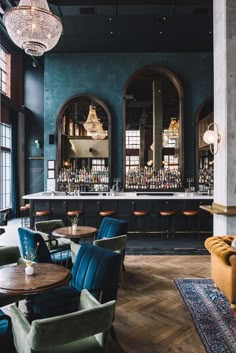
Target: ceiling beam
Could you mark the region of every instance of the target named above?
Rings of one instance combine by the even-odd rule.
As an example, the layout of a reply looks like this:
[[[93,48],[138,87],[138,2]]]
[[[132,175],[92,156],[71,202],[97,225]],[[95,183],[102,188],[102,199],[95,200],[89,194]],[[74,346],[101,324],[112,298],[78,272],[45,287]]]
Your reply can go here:
[[[95,0],[97,1],[91,0],[48,0],[49,3],[60,6],[103,6],[110,5],[108,6],[116,5],[131,6],[129,5],[144,6],[170,5],[187,6],[193,6],[212,7],[213,5],[213,0]]]

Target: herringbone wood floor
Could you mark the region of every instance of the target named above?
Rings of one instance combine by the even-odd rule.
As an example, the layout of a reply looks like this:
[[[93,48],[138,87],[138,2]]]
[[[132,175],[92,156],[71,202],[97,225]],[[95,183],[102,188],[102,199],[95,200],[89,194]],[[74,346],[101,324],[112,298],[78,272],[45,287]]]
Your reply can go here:
[[[193,277],[210,277],[210,256],[126,256],[125,261],[126,270],[125,277],[125,289],[119,289],[114,327],[119,342],[125,352],[126,353],[206,353],[191,318],[175,285],[172,278],[180,277],[184,278]]]

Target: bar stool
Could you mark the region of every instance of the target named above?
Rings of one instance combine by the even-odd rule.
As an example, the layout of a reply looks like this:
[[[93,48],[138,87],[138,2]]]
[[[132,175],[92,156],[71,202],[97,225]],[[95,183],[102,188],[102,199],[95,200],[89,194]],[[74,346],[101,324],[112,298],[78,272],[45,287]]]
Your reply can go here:
[[[174,216],[178,213],[174,210],[162,210],[161,212],[160,210],[161,222],[161,235],[166,234],[167,240],[170,232],[173,238],[174,236],[175,231],[174,228]],[[162,221],[163,217],[167,218],[167,223],[165,228],[166,228],[164,232],[163,231],[163,226]]]
[[[29,228],[30,224],[29,213],[30,208],[30,204],[25,204],[27,205],[24,205],[20,207],[21,219],[21,227],[25,228]]]
[[[51,213],[51,211],[49,210],[38,210],[34,212],[34,223],[38,221],[47,220],[48,220]]]
[[[113,210],[102,210],[104,211],[99,211],[99,215],[102,217],[110,217],[114,215],[115,215],[116,212]]]
[[[79,216],[80,219],[80,215],[81,216],[83,212],[80,210],[68,210],[66,213],[66,215],[68,218],[73,217]]]
[[[82,213],[82,211],[80,210],[68,210],[66,213],[66,215],[70,217],[71,216],[75,216],[79,215],[79,217]]]
[[[183,210],[183,215],[185,216],[188,221],[188,233],[190,233],[191,238],[192,236],[192,234],[194,230],[193,229],[193,221],[192,223],[193,217],[197,217],[199,214],[199,210],[185,210],[184,212]],[[200,228],[199,221],[199,217],[198,219],[198,233],[199,235]]]
[[[145,224],[145,220],[148,215],[149,217],[149,211],[147,210],[135,210],[133,211],[133,215],[136,219],[137,216],[137,222],[138,228],[137,226],[138,233],[139,235],[141,231],[145,234],[147,233],[149,229],[148,225]]]

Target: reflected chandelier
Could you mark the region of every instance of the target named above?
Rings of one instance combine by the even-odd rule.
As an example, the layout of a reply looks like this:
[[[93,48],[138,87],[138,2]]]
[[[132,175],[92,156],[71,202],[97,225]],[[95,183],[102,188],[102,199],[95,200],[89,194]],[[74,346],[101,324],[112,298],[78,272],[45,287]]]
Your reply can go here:
[[[88,135],[92,137],[92,139],[97,139],[95,140],[103,139],[106,137],[106,133],[103,129],[102,124],[99,120],[96,113],[96,107],[92,105],[90,105],[89,108],[89,113],[86,121],[83,125],[86,130],[88,134]]]
[[[20,0],[19,5],[10,9],[4,14],[3,19],[5,25],[8,33],[12,41],[19,47],[25,50],[26,54],[33,56],[40,56],[44,54],[44,52],[51,50],[57,43],[63,31],[63,27],[61,19],[50,11],[48,5],[47,0]]]

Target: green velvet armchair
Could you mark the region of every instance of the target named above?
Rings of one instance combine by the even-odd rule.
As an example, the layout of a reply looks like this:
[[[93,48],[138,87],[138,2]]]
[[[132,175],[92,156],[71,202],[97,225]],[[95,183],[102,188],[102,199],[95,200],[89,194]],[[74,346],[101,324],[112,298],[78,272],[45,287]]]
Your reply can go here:
[[[35,230],[41,234],[45,241],[47,241],[47,244],[49,248],[49,250],[53,250],[58,248],[69,249],[70,247],[70,241],[69,239],[57,238],[53,237],[52,234],[53,231],[58,228],[64,227],[64,224],[62,220],[58,219],[57,220],[53,220],[39,221],[35,223]]]
[[[25,260],[21,257],[19,248],[16,246],[7,246],[5,247],[0,247],[0,268],[4,266],[12,265],[16,265],[25,262]],[[23,297],[10,295],[4,293],[0,293],[0,307],[11,304],[12,303],[17,302],[22,299],[23,299]]]
[[[64,315],[51,317],[51,318],[35,320],[30,324],[18,308],[14,304],[10,308],[14,341],[18,353],[31,353],[35,352],[40,353],[108,353],[108,343],[109,335],[115,310],[115,301],[111,301],[101,305],[86,289],[81,291],[79,311]]]
[[[124,262],[125,252],[127,240],[127,235],[119,235],[121,236],[117,236],[110,238],[106,238],[96,239],[93,243],[93,245],[105,248],[116,252],[121,254],[122,258],[120,276],[120,284],[123,289],[124,287],[124,270],[125,272]]]

